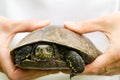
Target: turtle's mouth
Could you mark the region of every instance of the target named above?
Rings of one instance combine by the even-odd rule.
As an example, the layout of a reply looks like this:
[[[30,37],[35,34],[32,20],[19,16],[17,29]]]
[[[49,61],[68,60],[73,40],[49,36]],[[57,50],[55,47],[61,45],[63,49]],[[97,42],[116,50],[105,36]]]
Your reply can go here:
[[[51,54],[41,53],[38,54],[40,55],[35,56],[34,59],[36,61],[41,61],[39,62],[48,61],[54,58],[55,57]]]
[[[40,53],[38,53],[40,54],[35,57],[42,59],[49,58],[53,58],[54,56],[52,54]]]

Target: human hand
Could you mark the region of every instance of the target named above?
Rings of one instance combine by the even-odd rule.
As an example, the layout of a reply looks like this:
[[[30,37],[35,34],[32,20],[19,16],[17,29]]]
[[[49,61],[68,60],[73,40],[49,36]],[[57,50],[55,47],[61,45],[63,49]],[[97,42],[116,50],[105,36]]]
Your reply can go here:
[[[46,75],[50,73],[54,73],[55,71],[52,72],[35,70],[23,70],[16,67],[14,65],[12,62],[10,54],[10,46],[9,46],[11,41],[15,35],[16,33],[23,32],[29,32],[34,30],[40,28],[44,27],[50,24],[50,22],[48,20],[42,21],[28,20],[30,21],[16,21],[8,19],[4,17],[0,17],[0,67],[2,68],[3,72],[5,72],[9,78],[11,80],[30,80],[39,76],[41,76]]]
[[[83,33],[87,33],[97,31],[103,32],[106,36],[108,39],[110,44],[104,53],[104,54],[101,55],[97,58],[90,64],[86,65],[85,70],[82,74],[87,74],[108,75],[120,74],[120,35],[119,37],[120,33],[120,12],[119,12],[106,16],[93,20],[86,21],[80,22],[67,22],[63,25],[65,25],[65,28],[67,28],[71,30],[81,34]]]

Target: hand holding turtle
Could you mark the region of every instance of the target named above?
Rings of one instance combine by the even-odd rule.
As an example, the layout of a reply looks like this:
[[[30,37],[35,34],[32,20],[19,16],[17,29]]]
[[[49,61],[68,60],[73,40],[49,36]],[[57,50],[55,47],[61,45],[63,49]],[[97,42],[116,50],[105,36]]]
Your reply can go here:
[[[120,74],[120,35],[119,37],[120,31],[120,12],[116,12],[118,13],[114,13],[110,15],[99,18],[94,20],[79,22],[67,22],[65,23],[65,27],[71,30],[81,34],[82,33],[86,33],[90,32],[99,31],[104,33],[108,39],[110,44],[109,46],[104,53],[105,54],[103,54],[97,58],[90,64],[87,65],[84,72],[82,73],[85,74],[92,74],[105,75],[109,75]]]
[[[0,17],[0,67],[2,68],[3,72],[5,72],[10,79],[11,80],[27,80],[32,79],[36,77],[44,75],[49,74],[49,73],[42,71],[25,70],[23,70],[16,68],[11,60],[10,53],[10,43],[12,39],[15,35],[16,33],[23,32],[29,32],[34,30],[40,28],[44,27],[50,24],[50,22],[48,20],[42,21],[28,20],[30,21],[18,21],[10,20],[4,17]]]

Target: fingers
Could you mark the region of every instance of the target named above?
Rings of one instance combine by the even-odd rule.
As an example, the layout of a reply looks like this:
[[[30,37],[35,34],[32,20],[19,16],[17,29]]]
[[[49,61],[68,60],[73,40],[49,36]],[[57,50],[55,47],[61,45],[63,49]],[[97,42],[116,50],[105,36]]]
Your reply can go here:
[[[99,18],[94,20],[79,22],[66,22],[64,23],[64,27],[74,31],[78,33],[85,33],[97,31],[101,31],[104,32],[104,26],[107,26],[108,24],[108,22],[106,18],[102,17],[103,18]]]
[[[13,27],[12,31],[13,33],[24,32],[29,32],[34,30],[40,28],[50,25],[50,21],[49,20],[37,21],[33,20],[30,20],[26,21],[13,21],[12,29]]]
[[[117,49],[111,49],[114,47],[109,47],[104,54],[103,54],[94,60],[94,62],[91,62],[93,63],[87,65],[84,72],[82,73],[85,74],[100,74],[101,75],[106,73],[109,72],[110,68],[109,67],[113,65],[111,64],[115,62],[120,59],[116,57],[119,55],[117,55],[115,50]],[[115,67],[115,66],[114,65],[114,67]],[[116,66],[116,68],[117,68],[117,67]]]
[[[120,59],[112,63],[107,66],[106,70],[107,71],[103,74],[108,75],[120,74]]]

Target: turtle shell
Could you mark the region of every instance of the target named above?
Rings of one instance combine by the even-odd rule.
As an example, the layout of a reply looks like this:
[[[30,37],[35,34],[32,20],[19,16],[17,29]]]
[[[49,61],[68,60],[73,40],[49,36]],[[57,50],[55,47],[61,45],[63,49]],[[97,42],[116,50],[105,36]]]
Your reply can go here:
[[[19,42],[15,48],[16,49],[18,48],[26,45],[35,43],[40,42],[48,42],[57,44],[65,46],[72,48],[81,52],[81,54],[80,54],[83,58],[85,62],[85,63],[89,63],[93,61],[96,57],[100,55],[101,53],[94,45],[89,39],[84,36],[80,34],[78,34],[67,29],[62,26],[53,25],[51,26],[36,30],[32,32]]]

